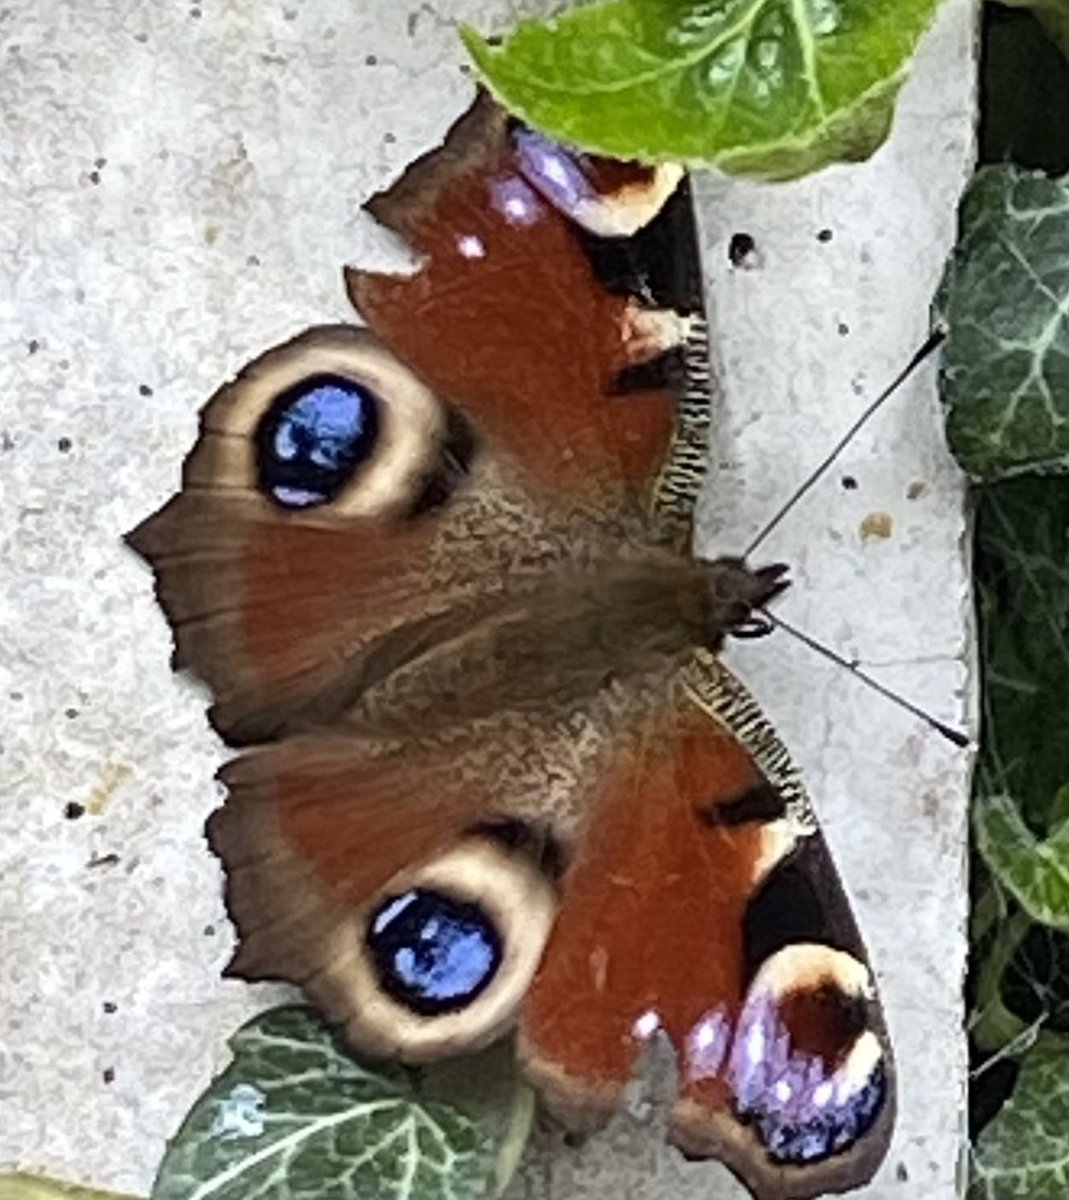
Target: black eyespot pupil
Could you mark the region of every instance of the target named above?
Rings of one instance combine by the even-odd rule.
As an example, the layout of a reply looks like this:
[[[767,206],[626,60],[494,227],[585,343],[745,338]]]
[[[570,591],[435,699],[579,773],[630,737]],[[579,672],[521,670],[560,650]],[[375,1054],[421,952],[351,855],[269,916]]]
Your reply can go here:
[[[490,919],[480,907],[428,889],[414,889],[386,900],[374,913],[369,924],[366,940],[383,989],[399,1002],[421,1015],[434,1015],[462,1009],[485,989],[501,964],[502,942]]]
[[[370,390],[350,379],[322,374],[302,381],[278,395],[261,421],[256,436],[260,488],[273,500],[285,508],[308,508],[330,502],[349,481],[358,466],[372,450],[379,434],[377,402]]]

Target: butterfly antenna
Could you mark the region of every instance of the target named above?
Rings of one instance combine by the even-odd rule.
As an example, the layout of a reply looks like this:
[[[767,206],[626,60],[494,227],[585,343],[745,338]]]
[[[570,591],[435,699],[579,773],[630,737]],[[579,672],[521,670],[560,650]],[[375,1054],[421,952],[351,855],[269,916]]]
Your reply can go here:
[[[905,381],[939,346],[946,338],[946,330],[938,327],[914,354],[910,360],[894,379],[868,406],[802,484],[765,525],[747,547],[744,557],[749,558],[798,502],[824,474],[857,433],[882,405]]]
[[[834,651],[785,621],[765,608],[760,608],[761,612],[772,625],[781,629],[824,657],[844,668],[888,700],[917,718],[959,748],[966,749],[973,745],[971,738],[966,734],[940,721],[916,705],[894,692],[860,669],[857,664]]]

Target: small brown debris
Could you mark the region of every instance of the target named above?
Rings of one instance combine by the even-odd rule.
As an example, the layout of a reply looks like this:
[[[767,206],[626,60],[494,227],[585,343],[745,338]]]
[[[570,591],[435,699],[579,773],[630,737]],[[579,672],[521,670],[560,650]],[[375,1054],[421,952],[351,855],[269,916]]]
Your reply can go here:
[[[869,541],[875,539],[887,540],[892,536],[894,523],[891,514],[883,511],[872,511],[861,521],[860,532],[863,541]]]

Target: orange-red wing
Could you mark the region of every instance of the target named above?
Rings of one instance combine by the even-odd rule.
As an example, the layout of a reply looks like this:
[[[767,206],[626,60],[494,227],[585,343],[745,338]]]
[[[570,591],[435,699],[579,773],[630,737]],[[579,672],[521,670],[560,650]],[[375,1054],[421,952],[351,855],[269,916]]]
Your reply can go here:
[[[507,778],[508,756],[476,740],[448,749],[415,741],[391,746],[338,731],[292,738],[233,760],[220,774],[230,795],[208,823],[209,842],[226,867],[226,900],[239,940],[229,972],[251,980],[282,979],[301,987],[344,1030],[349,1043],[365,1052],[419,1061],[484,1045],[512,1024],[537,962],[555,909],[555,888],[528,844],[517,844],[511,822],[525,797]],[[496,959],[473,981],[468,963],[455,963],[449,943],[437,944],[441,959],[419,966],[433,952],[411,928],[397,968],[382,957],[391,952],[376,929],[395,907],[413,903],[431,907],[431,930],[458,909],[465,913],[460,932],[477,920]],[[443,996],[441,988],[459,978],[459,992]]]
[[[448,592],[430,602],[421,587],[432,529],[390,529],[368,520],[315,527],[282,521],[242,501],[185,491],[130,535],[134,547],[152,563],[157,576],[157,596],[175,632],[175,668],[193,668],[209,685],[213,693],[212,723],[233,745],[271,738],[280,732],[331,717],[349,701],[361,682],[359,651],[400,622],[428,615],[448,604]]]
[[[678,1046],[712,1003],[725,1002],[734,1009],[741,996],[743,969],[743,920],[763,836],[761,828],[710,826],[699,809],[722,795],[743,794],[760,780],[741,746],[703,721],[697,729],[677,729],[669,741],[655,736],[639,746],[620,750],[599,781],[578,859],[567,875],[564,906],[524,1013],[524,1040],[534,1068],[563,1069],[583,1088],[593,1080],[613,1091],[630,1080],[641,1044],[658,1029],[664,1029]]]
[[[519,1048],[531,1076],[555,1111],[573,1127],[596,1126],[617,1108],[646,1041],[661,1032],[675,1047],[680,1072],[672,1138],[691,1155],[721,1158],[761,1200],[794,1200],[861,1183],[871,1175],[887,1147],[893,1106],[890,1057],[870,975],[843,892],[807,809],[771,782],[743,743],[688,698],[671,724],[651,727],[641,742],[620,747],[598,781],[584,839],[565,879],[560,912],[524,1008]]]
[[[621,513],[642,519],[670,442],[678,449],[657,500],[681,519],[671,531],[685,535],[704,460],[704,398],[675,410],[686,367],[700,352],[679,342],[701,307],[690,200],[676,178],[623,164],[578,164],[552,144],[531,143],[589,183],[597,221],[609,219],[608,232],[590,232],[591,211],[568,213],[529,182],[504,115],[485,99],[371,208],[425,257],[412,279],[351,273],[350,288],[376,335],[350,325],[312,329],[252,361],[205,405],[199,440],[185,463],[182,493],[131,535],[132,544],[156,569],[158,596],[176,632],[177,664],[197,671],[214,691],[213,724],[233,744],[265,740],[334,719],[370,680],[408,650],[391,637],[446,612],[484,602],[522,572],[586,553],[590,538],[618,537]],[[379,407],[371,450],[327,502],[288,508],[264,481],[260,465],[278,435],[276,401],[325,377],[359,381]],[[626,231],[614,234],[621,204]]]
[[[489,441],[553,497],[607,507],[646,506],[654,480],[664,463],[675,420],[676,391],[655,376],[622,393],[628,370],[682,350],[686,320],[651,294],[650,273],[626,268],[638,261],[638,238],[593,235],[538,187],[537,167],[522,161],[505,114],[484,97],[451,131],[443,147],[413,164],[399,182],[368,205],[376,219],[401,235],[422,258],[422,265],[410,279],[350,270],[349,290],[356,307],[378,336],[434,387],[465,412]],[[576,186],[615,188],[615,198],[627,197],[626,183],[639,193],[650,192],[650,172],[615,163],[620,178],[605,180],[589,163]],[[687,211],[687,245],[664,243],[645,250],[661,259],[697,257]],[[561,155],[542,170],[581,168]],[[683,296],[681,306],[701,307],[690,290]]]

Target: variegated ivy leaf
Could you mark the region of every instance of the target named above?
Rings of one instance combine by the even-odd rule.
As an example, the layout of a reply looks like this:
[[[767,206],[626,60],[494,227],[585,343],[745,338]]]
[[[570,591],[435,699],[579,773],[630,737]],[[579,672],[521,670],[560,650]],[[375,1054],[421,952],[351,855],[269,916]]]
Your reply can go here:
[[[1032,918],[1046,925],[1069,932],[1069,821],[1062,823],[1044,840],[1038,838],[1025,823],[1014,801],[1005,795],[977,796],[975,811],[975,822],[978,848],[989,868],[1002,885],[1008,889]],[[1069,1056],[1065,1067],[1069,1073]]]
[[[980,1133],[974,1153],[969,1200],[1065,1200],[1069,1190],[1069,1042],[1037,1044],[1026,1054],[1014,1092],[988,1126]]]
[[[937,0],[667,0],[605,0],[576,7],[551,20],[523,22],[497,46],[467,28],[463,37],[485,83],[504,105],[537,128],[584,149],[622,157],[716,165],[727,171],[776,179],[798,176],[834,161],[865,159],[885,140],[909,59],[937,6]]]
[[[1038,830],[1052,830],[1069,816],[1069,505],[1069,477],[1019,477],[980,488],[975,523],[975,574],[977,587],[984,726],[975,790],[978,795],[1011,795],[1028,826]]]
[[[985,1052],[999,1052],[1025,1038],[1059,1029],[1069,1033],[1069,940],[1062,911],[1065,830],[1069,815],[1069,476],[1021,476],[979,488],[973,544],[984,728],[973,786],[973,807],[978,846],[990,868],[977,873],[978,892],[973,914],[974,982],[970,1034]]]
[[[1069,472],[1069,181],[1008,165],[982,169],[967,187],[959,213],[959,238],[936,299],[936,315],[949,327],[941,374],[941,394],[946,409],[949,445],[962,467],[974,477],[991,480],[1029,472]]]
[[[258,1016],[232,1037],[233,1062],[196,1102],[167,1151],[152,1191],[152,1200],[485,1200],[498,1194],[514,1168],[527,1135],[533,1106],[529,1090],[518,1079],[508,1045],[417,1073],[394,1065],[364,1065],[350,1056],[311,1009],[287,1006]]]
[[[978,847],[993,875],[1035,921],[1069,932],[1069,476],[1048,478],[1024,477],[989,485],[981,490],[976,523],[976,568],[984,708],[984,733],[974,790],[974,815]]]

